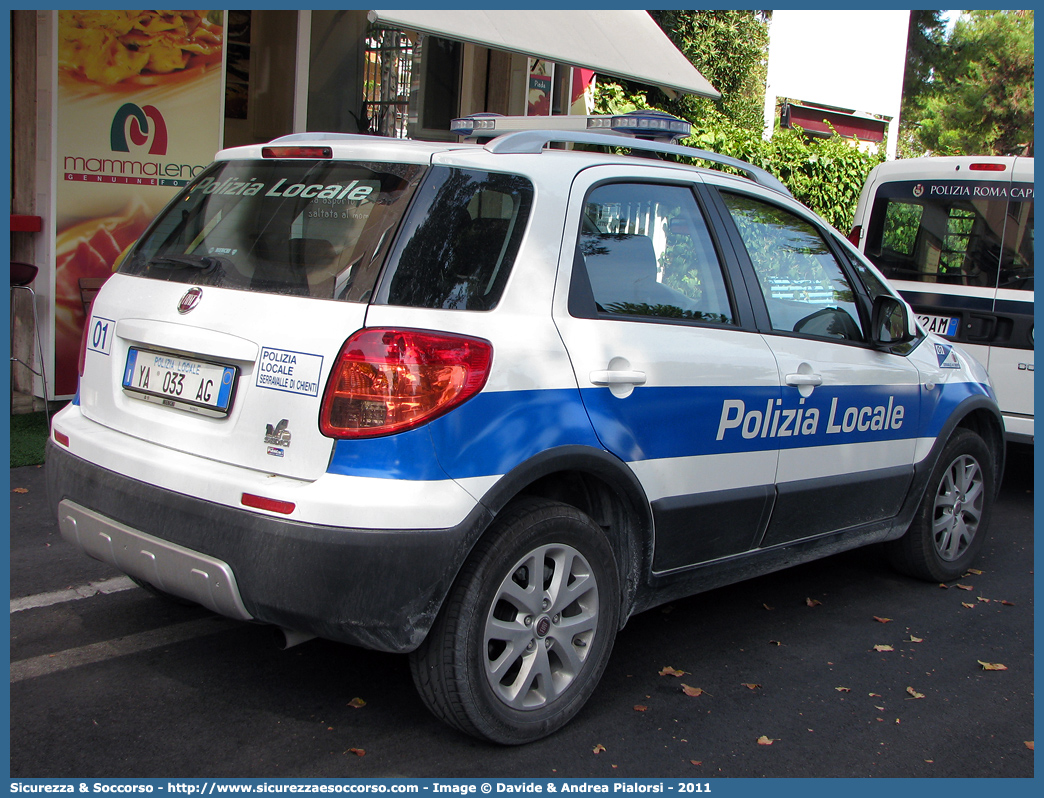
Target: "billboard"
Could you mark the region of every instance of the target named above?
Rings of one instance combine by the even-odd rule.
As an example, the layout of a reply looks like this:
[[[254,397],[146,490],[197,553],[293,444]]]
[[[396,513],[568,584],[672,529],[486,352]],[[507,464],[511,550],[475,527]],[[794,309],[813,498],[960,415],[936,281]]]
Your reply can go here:
[[[80,339],[86,317],[80,281],[109,277],[119,255],[142,233],[152,217],[190,180],[212,160],[221,143],[225,25],[221,10],[62,10],[56,12],[56,181],[55,190],[54,397],[75,393]]]

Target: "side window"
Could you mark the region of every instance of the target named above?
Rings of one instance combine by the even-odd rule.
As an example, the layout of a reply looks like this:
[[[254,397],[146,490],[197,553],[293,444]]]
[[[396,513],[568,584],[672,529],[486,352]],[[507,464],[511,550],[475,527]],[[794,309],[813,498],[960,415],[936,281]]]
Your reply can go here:
[[[604,314],[688,320],[725,324],[735,323],[723,273],[707,227],[691,190],[683,186],[619,183],[599,186],[587,198],[578,245],[590,282],[598,312]]]
[[[375,303],[437,309],[491,310],[499,300],[525,232],[534,193],[532,183],[522,176],[471,170],[436,167],[418,193],[418,199],[408,217]]]
[[[774,330],[835,339],[858,341],[863,340],[853,288],[818,230],[810,223],[787,210],[749,196],[722,192],[722,197],[735,223],[755,270]]]

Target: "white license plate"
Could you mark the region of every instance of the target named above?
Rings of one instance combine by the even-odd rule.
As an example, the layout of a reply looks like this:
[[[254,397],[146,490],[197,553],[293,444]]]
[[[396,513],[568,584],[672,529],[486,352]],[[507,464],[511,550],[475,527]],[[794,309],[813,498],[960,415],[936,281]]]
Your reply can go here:
[[[959,324],[959,318],[954,317],[927,315],[919,315],[918,320],[927,331],[948,337],[953,337],[957,335]]]
[[[238,368],[154,351],[131,348],[128,355],[122,383],[123,389],[133,397],[186,411],[222,418],[228,415],[234,393]]]

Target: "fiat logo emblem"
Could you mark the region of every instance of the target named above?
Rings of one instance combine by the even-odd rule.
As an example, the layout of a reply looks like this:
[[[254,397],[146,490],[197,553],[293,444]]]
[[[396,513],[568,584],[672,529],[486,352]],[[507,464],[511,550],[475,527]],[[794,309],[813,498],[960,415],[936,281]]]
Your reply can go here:
[[[182,297],[178,305],[178,312],[181,314],[186,314],[195,308],[199,302],[202,294],[201,288],[197,287],[192,287]]]
[[[546,616],[544,616],[537,622],[536,629],[537,635],[542,638],[549,632],[551,625],[550,619]]]

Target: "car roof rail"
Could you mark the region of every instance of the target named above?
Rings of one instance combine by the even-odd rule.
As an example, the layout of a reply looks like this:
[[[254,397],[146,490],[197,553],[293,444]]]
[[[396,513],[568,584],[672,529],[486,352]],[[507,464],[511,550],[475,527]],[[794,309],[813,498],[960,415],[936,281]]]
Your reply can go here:
[[[741,160],[709,151],[685,146],[633,138],[629,136],[609,133],[603,134],[577,131],[527,130],[505,134],[493,139],[484,145],[488,151],[498,154],[537,154],[543,151],[548,143],[583,144],[616,147],[694,158],[737,169],[754,182],[788,196],[794,196],[778,179],[766,171]]]

